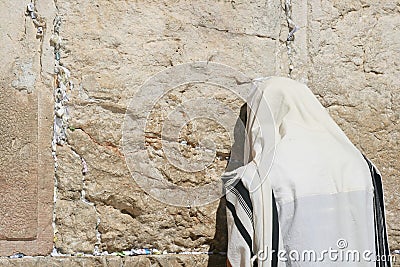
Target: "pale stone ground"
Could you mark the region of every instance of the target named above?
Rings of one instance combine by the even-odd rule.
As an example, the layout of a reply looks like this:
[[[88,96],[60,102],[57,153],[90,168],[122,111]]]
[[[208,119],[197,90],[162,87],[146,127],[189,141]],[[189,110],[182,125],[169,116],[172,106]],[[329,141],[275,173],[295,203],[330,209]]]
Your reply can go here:
[[[17,37],[7,40],[10,48],[13,44],[22,47],[19,56],[8,57],[13,51],[2,53],[2,77],[17,75],[15,79],[1,80],[5,87],[13,87],[20,94],[35,91],[34,78],[40,71],[42,80],[52,80],[42,69],[51,70],[55,62],[48,55],[53,48],[49,44],[53,18],[57,15],[61,18],[60,35],[62,39],[59,62],[71,72],[70,80],[74,85],[73,90],[68,89],[70,118],[68,124],[67,143],[57,147],[57,157],[54,249],[63,254],[115,252],[137,248],[150,247],[171,252],[192,251],[226,250],[226,233],[223,200],[198,208],[179,208],[160,203],[141,190],[133,180],[125,162],[122,146],[122,127],[127,105],[144,81],[159,71],[178,64],[196,61],[209,61],[222,63],[235,68],[251,78],[274,75],[288,76],[306,83],[357,147],[375,163],[384,177],[388,227],[391,250],[400,249],[400,225],[398,218],[400,204],[399,161],[399,116],[400,84],[399,80],[400,32],[400,3],[395,1],[356,0],[352,1],[321,0],[295,1],[288,5],[278,0],[254,1],[204,1],[200,2],[178,1],[62,1],[36,0],[37,11],[47,20],[46,35],[42,43],[34,37],[36,29],[24,13],[27,2],[17,1],[11,6],[3,7],[17,10],[18,20],[10,25],[0,19],[2,27]],[[153,160],[149,163],[162,172],[165,178],[179,185],[194,186],[218,179],[226,163],[224,159],[215,160],[204,173],[190,174],[178,170],[166,161],[158,137],[161,130],[158,123],[169,110],[183,101],[200,96],[202,91],[195,87],[177,88],[159,102],[159,108],[152,113],[152,120],[147,129],[147,149]],[[208,256],[171,257],[169,264],[164,257],[124,259],[118,258],[41,258],[16,260],[0,259],[1,266],[42,266],[46,263],[61,266],[207,266]],[[222,143],[216,152],[226,156],[230,143],[217,124],[200,122],[183,130],[182,138],[193,144],[202,137],[202,132]],[[238,113],[243,102],[221,89],[215,97]],[[288,33],[295,25],[301,26],[293,41],[287,42]],[[25,54],[36,50],[37,56],[32,58]],[[43,61],[38,61],[39,55],[46,55]],[[87,174],[81,173],[87,163]]]

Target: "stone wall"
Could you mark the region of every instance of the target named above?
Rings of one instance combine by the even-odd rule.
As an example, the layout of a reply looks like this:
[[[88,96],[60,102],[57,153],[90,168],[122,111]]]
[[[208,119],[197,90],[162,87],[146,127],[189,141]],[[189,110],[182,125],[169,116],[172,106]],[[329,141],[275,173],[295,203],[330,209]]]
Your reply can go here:
[[[62,20],[60,34],[64,41],[61,50],[61,63],[71,71],[71,79],[74,85],[68,105],[70,113],[68,136],[68,144],[57,149],[59,167],[56,174],[59,186],[57,191],[56,212],[56,248],[60,253],[93,252],[113,252],[146,247],[172,252],[217,250],[225,251],[226,241],[224,212],[218,212],[219,201],[197,208],[179,208],[160,203],[147,194],[134,182],[128,169],[122,151],[122,127],[128,102],[134,101],[140,85],[153,75],[169,67],[192,61],[213,61],[232,66],[252,77],[285,74],[286,47],[281,41],[285,36],[285,17],[278,1],[256,2],[250,4],[208,1],[195,4],[183,1],[149,2],[144,3],[138,2],[102,1],[96,2],[69,1],[58,3],[58,13]],[[150,145],[149,150],[154,159],[150,165],[158,164],[166,179],[182,185],[195,186],[218,177],[226,164],[226,159],[217,160],[208,168],[208,172],[186,173],[164,160],[157,138],[161,131],[157,118],[165,117],[180,103],[203,96],[206,89],[189,86],[175,88],[159,101],[160,108],[153,109],[152,120],[146,133]],[[197,125],[190,125],[183,137],[188,142],[195,142],[203,136],[192,136],[198,133],[205,133],[226,139],[216,123],[198,122]],[[238,114],[242,102],[231,97],[228,91],[208,89],[208,93],[227,104]],[[81,172],[81,159],[85,160],[88,170],[84,176]],[[216,152],[228,154],[230,150],[225,145]],[[220,221],[220,233],[216,232],[216,220]]]
[[[57,259],[48,257],[17,260],[2,259],[5,266],[35,263],[38,267],[46,261],[56,266],[77,266],[76,261],[86,266],[113,266],[109,260],[120,266],[207,266],[223,265],[223,257],[217,257],[216,263],[206,255],[178,258],[171,256],[130,259],[92,257],[78,260],[79,255],[103,255],[142,248],[151,248],[170,253],[189,252],[226,252],[226,233],[223,200],[217,200],[200,207],[175,207],[156,200],[139,186],[132,177],[132,167],[127,165],[123,147],[123,128],[127,107],[136,101],[152,101],[153,95],[143,98],[137,98],[141,85],[158,72],[180,64],[200,61],[225,64],[251,78],[274,75],[291,77],[307,84],[356,146],[374,162],[383,174],[390,245],[392,250],[400,249],[400,225],[398,220],[400,184],[396,180],[399,176],[399,105],[400,95],[398,58],[400,54],[400,4],[395,1],[358,0],[354,1],[319,0],[297,1],[261,0],[253,1],[74,1],[35,0],[34,5],[36,18],[26,11],[27,1],[18,0],[9,5],[0,4],[2,36],[5,44],[0,52],[3,65],[0,84],[0,121],[9,128],[2,127],[0,150],[4,155],[0,162],[1,177],[0,215],[7,219],[0,223],[0,252],[4,257],[19,252],[29,255],[49,255],[65,257]],[[198,119],[190,122],[183,128],[179,140],[170,140],[188,158],[193,157],[200,140],[206,137],[217,142],[216,157],[204,170],[193,173],[180,170],[166,158],[161,146],[161,126],[168,114],[181,104],[206,97],[213,97],[238,115],[244,100],[223,88],[201,86],[192,84],[169,89],[152,109],[146,127],[145,151],[148,156],[147,165],[165,179],[180,186],[194,187],[216,181],[224,169],[232,140],[215,121]],[[21,216],[27,220],[22,226],[12,225],[12,219]],[[18,177],[19,183],[11,183],[10,168]],[[51,195],[54,189],[54,215]],[[51,137],[54,123],[56,134]],[[36,239],[40,245],[31,246]],[[167,257],[171,262],[163,263]]]

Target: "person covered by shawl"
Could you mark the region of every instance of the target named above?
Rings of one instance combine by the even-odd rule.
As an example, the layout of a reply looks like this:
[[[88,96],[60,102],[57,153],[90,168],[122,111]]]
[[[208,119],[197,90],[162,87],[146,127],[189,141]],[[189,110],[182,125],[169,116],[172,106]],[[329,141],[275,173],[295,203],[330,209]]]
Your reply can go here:
[[[238,267],[303,266],[390,266],[381,178],[377,169],[351,142],[319,102],[307,86],[287,78],[271,77],[255,81],[247,102],[246,139],[244,146],[244,161],[242,165],[224,173],[227,209],[228,246],[227,257],[228,266]]]

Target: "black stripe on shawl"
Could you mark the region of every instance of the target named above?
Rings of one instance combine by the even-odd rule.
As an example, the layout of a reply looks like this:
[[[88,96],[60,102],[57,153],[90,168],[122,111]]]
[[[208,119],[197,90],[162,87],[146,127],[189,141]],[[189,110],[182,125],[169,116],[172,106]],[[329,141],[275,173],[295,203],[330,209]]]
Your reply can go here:
[[[227,201],[226,200],[226,205],[227,207],[230,211],[231,212],[234,219],[234,222],[238,230],[249,247],[251,254],[252,257],[254,254],[252,248],[252,239],[250,235],[247,231],[237,215],[236,210],[234,206],[231,202]]]
[[[390,258],[390,254],[387,237],[385,217],[384,210],[383,191],[381,177],[375,168],[369,160],[363,155],[369,167],[374,189],[374,209],[375,231],[375,239],[376,255],[381,258],[385,257],[386,261],[376,261],[376,266],[378,267],[382,266],[387,267],[391,266]]]
[[[277,207],[276,202],[273,191],[272,193],[272,222],[273,220],[272,229],[272,243],[271,266],[273,267],[277,267],[278,265],[278,260],[279,240],[279,224]]]
[[[242,206],[243,209],[250,220],[252,225],[254,226],[253,214],[252,212],[244,200],[242,196],[238,190],[236,188],[232,187],[229,190],[230,192],[234,194],[239,202],[240,206]]]
[[[272,229],[272,246],[271,263],[271,267],[278,267],[278,261],[279,239],[279,221],[276,200],[272,191],[272,222],[273,220]],[[254,256],[254,253],[252,249],[252,241],[251,237],[243,225],[238,217],[234,206],[231,202],[227,201],[226,203],[227,207],[231,212],[233,216],[235,224],[237,228],[249,247],[252,256]],[[243,185],[242,181],[240,181],[233,187],[240,193],[240,197],[235,193],[238,198],[242,197],[245,202],[250,209],[251,213],[253,212],[253,208],[249,192]],[[253,266],[256,267],[258,266],[258,262],[256,259]],[[239,203],[243,206],[243,202]],[[243,208],[244,210],[248,210],[244,207]]]
[[[240,204],[243,208],[246,213],[254,226],[253,215],[253,206],[251,200],[249,191],[246,189],[242,181],[240,180],[234,182],[236,183],[232,186],[233,185],[229,185],[225,188],[235,195],[238,199]]]
[[[249,191],[246,189],[242,181],[240,179],[234,186],[239,192],[243,199],[246,203],[250,210],[253,211],[253,206],[251,200]]]

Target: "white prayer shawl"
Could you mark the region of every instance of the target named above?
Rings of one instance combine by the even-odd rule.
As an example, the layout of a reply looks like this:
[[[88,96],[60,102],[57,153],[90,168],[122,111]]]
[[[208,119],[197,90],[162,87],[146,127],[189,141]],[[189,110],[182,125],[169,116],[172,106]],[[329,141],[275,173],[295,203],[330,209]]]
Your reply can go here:
[[[256,81],[247,103],[247,120],[246,125],[248,141],[245,145],[245,157],[247,164],[223,175],[226,181],[227,220],[228,226],[228,259],[232,266],[248,267],[253,266],[267,267],[276,266],[391,266],[389,261],[375,262],[375,256],[389,255],[384,217],[382,189],[379,172],[360,152],[350,141],[307,87],[300,83],[287,78],[271,77]]]

